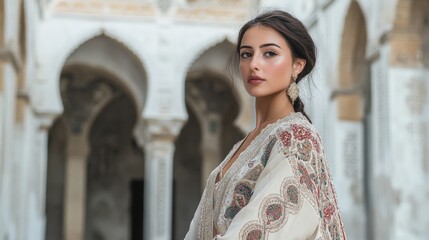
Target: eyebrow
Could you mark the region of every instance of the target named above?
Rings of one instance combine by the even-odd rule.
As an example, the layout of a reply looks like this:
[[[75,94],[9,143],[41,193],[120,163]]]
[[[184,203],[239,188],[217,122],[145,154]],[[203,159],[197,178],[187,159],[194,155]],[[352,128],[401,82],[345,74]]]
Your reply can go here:
[[[265,43],[267,44],[263,44],[259,47],[262,48],[272,46],[273,46],[277,47],[281,49],[282,48],[278,45],[274,43]],[[246,45],[244,45],[240,47],[240,49],[247,48],[251,48],[253,47]]]

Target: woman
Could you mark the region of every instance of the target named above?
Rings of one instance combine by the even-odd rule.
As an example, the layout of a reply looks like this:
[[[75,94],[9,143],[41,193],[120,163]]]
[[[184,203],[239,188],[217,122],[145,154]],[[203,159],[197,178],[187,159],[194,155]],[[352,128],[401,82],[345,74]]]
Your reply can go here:
[[[304,111],[304,105],[300,99],[297,83],[312,71],[316,61],[315,46],[304,25],[288,13],[281,11],[271,11],[258,16],[244,25],[239,33],[236,52],[239,57],[239,68],[246,91],[255,98],[256,116],[256,127],[242,140],[236,144],[226,158],[210,175],[204,192],[185,239],[189,240],[228,239],[346,239],[332,184],[320,138]]]

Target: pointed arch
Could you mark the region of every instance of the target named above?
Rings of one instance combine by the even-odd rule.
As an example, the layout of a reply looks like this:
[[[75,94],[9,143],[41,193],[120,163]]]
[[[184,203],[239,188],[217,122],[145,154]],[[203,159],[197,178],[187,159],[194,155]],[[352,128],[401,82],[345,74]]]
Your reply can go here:
[[[345,120],[351,120],[358,121],[364,118],[364,107],[363,95],[365,94],[368,83],[369,75],[369,67],[366,59],[367,37],[367,32],[366,23],[362,9],[356,1],[352,1],[348,10],[346,18],[342,37],[340,58],[339,65],[339,79],[338,86],[339,90],[335,94],[335,96],[338,100],[338,118]]]
[[[204,41],[199,44],[193,45],[191,50],[193,50],[189,52],[193,52],[195,53],[185,64],[185,68],[188,73],[192,69],[190,68],[195,68],[195,63],[198,63],[198,60],[201,60],[201,58],[207,55],[214,50],[219,50],[221,54],[223,54],[223,59],[228,59],[229,57],[228,53],[231,53],[236,45],[226,36],[224,35],[220,35],[216,37],[213,37],[209,40]]]
[[[146,100],[147,84],[147,74],[143,64],[138,56],[125,44],[117,39],[105,34],[99,34],[79,44],[68,56],[63,65],[65,67],[69,65],[79,64],[83,64],[109,72],[122,81],[117,83],[118,84],[122,85],[130,95],[136,104],[138,112],[142,112]]]
[[[191,65],[188,69],[188,75],[192,75],[193,73],[202,71],[207,70],[222,76],[223,80],[226,80],[225,84],[227,84],[232,88],[234,84],[229,77],[227,71],[228,63],[230,59],[233,55],[235,50],[235,45],[226,39],[225,40],[216,43],[206,48],[195,57]]]

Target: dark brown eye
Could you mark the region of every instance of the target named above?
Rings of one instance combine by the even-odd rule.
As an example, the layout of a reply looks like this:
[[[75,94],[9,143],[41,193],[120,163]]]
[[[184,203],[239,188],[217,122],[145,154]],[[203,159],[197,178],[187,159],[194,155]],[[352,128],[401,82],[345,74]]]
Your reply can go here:
[[[277,55],[276,53],[272,51],[269,51],[265,53],[265,56],[269,57],[273,57]]]
[[[240,54],[240,58],[248,58],[252,56],[253,55],[249,52],[244,52]]]

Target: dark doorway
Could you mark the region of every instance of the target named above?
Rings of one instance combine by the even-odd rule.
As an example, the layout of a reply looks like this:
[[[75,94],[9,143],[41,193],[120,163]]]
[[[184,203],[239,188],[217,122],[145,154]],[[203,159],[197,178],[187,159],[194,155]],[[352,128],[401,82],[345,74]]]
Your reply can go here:
[[[144,233],[143,225],[144,227],[143,220],[143,212],[144,190],[144,181],[141,179],[136,179],[132,180],[130,185],[131,191],[131,205],[130,203],[131,209],[131,214],[130,212],[131,220],[131,240],[142,240],[143,238],[143,231]]]

